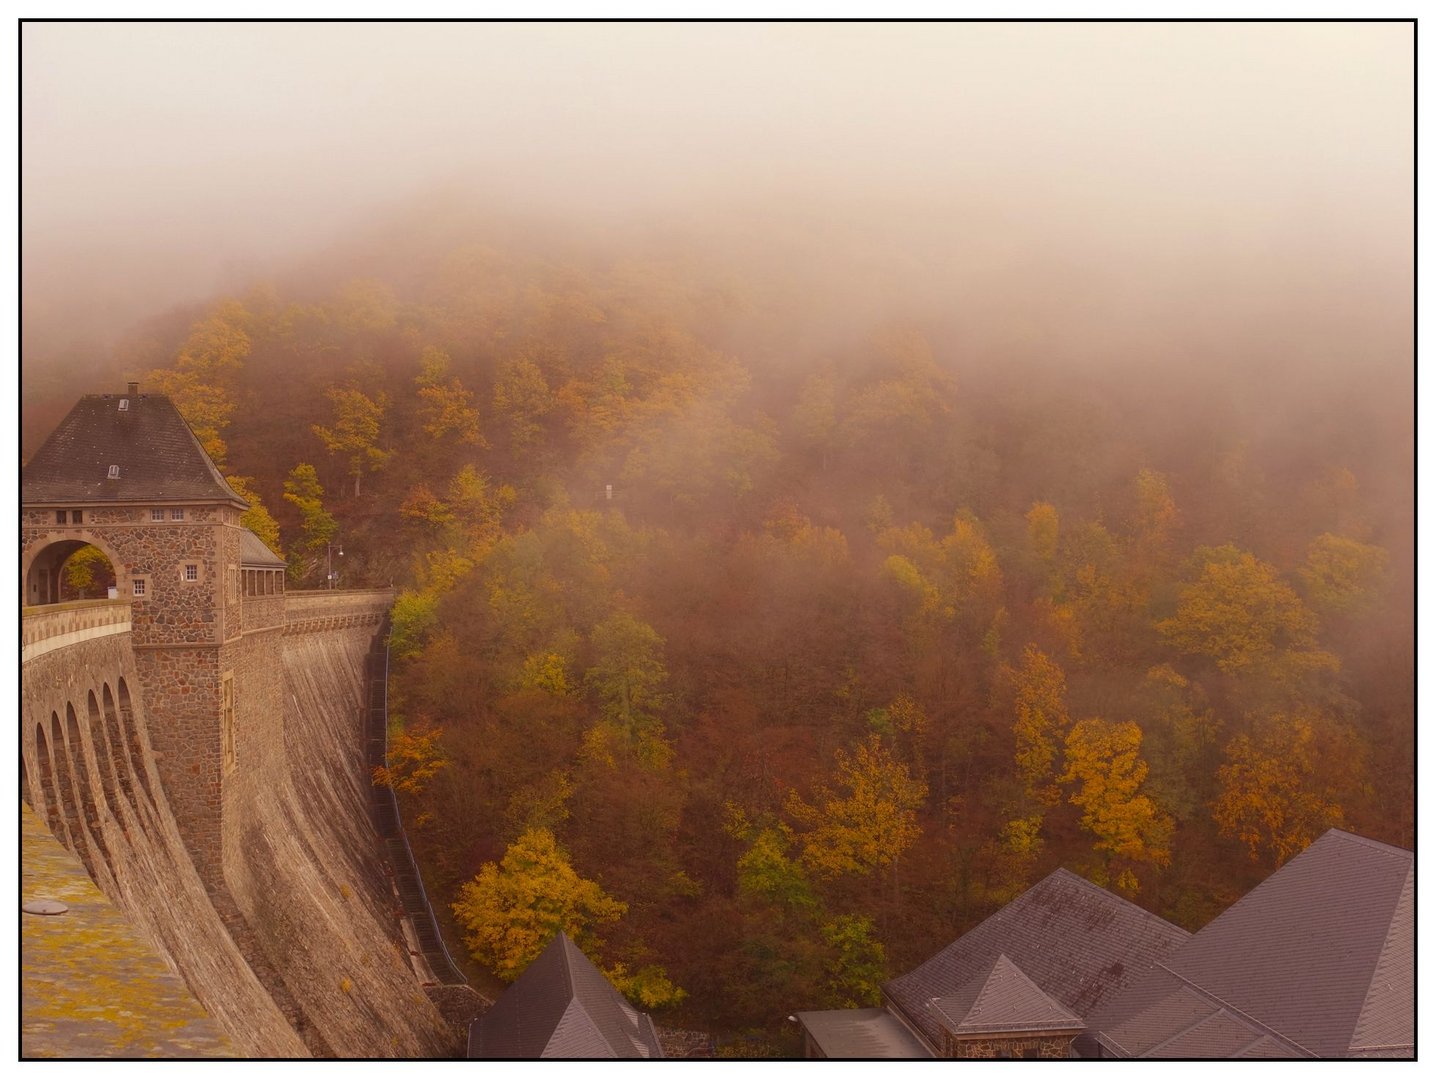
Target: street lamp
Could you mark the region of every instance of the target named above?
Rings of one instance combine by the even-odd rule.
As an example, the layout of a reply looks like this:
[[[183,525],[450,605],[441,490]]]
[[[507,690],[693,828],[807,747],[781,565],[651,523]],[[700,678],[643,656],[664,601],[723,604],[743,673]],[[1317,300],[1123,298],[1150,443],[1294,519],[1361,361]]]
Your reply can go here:
[[[326,540],[326,561],[327,573],[326,575],[327,587],[332,590],[334,588],[335,576],[332,566],[333,549],[334,545],[330,542]],[[344,554],[341,543],[338,547],[337,554],[342,558]]]

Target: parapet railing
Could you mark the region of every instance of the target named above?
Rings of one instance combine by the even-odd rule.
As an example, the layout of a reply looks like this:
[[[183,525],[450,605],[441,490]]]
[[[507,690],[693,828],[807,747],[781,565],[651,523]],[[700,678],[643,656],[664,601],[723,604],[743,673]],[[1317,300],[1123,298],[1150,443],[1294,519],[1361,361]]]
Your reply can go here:
[[[396,791],[391,787],[374,784],[375,826],[388,848],[402,902],[415,927],[415,931],[430,969],[441,984],[466,984],[467,980],[447,949],[402,822]],[[377,701],[370,695],[366,705],[371,743],[379,753],[379,764],[388,765],[388,721],[387,704],[390,658],[388,614],[380,627],[383,644],[383,667],[370,673],[379,682],[380,690]]]
[[[112,600],[104,599],[23,608],[21,632],[22,662],[54,650],[82,641],[131,631],[131,607],[129,598]]]
[[[290,619],[322,617],[387,610],[392,603],[394,595],[393,588],[358,590],[321,590],[287,591],[284,596],[286,611]]]

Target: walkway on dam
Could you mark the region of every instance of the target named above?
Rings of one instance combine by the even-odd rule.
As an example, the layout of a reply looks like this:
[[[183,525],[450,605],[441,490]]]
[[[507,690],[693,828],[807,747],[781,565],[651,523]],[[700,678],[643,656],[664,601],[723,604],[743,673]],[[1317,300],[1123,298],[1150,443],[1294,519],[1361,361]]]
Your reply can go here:
[[[148,941],[91,881],[81,863],[52,837],[32,810],[21,803],[22,903],[45,899],[68,904],[69,911],[59,915],[21,914],[20,1055],[26,1058],[228,1058],[240,1056],[222,1030],[197,1001],[183,980],[173,974]]]

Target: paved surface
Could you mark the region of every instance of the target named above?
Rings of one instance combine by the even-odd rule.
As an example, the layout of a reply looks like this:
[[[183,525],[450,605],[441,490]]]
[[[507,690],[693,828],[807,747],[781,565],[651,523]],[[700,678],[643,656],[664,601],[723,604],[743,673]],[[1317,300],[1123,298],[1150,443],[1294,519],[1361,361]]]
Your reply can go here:
[[[33,812],[22,803],[22,903],[37,899],[57,900],[70,906],[67,913],[56,916],[22,915],[21,1056],[32,1058],[189,1058],[237,1056],[233,1047],[179,977],[172,972],[147,941],[92,883],[79,862],[57,842]]]

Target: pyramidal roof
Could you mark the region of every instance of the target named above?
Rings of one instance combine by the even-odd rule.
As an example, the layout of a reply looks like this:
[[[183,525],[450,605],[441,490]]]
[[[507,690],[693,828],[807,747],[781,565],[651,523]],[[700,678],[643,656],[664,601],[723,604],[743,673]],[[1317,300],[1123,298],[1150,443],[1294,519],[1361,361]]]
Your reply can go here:
[[[971,984],[991,973],[999,956],[1004,955],[1045,994],[1090,1027],[1120,990],[1191,937],[1186,931],[1068,871],[1059,868],[918,967],[883,986],[887,997],[934,1046],[941,1044],[941,1020],[929,1001],[962,995]]]
[[[1201,1034],[1204,1056],[1234,1056],[1248,1052],[1246,1044],[1260,1034],[1285,1046],[1287,1055],[1329,1058],[1360,1056],[1411,1056],[1414,1050],[1414,978],[1413,853],[1338,830],[1330,830],[1199,932],[1113,1002],[1101,1039],[1112,1050],[1130,1056],[1172,1057],[1192,1054],[1186,1040]],[[1218,1013],[1225,1027],[1218,1038]]]
[[[1043,991],[1005,954],[999,954],[989,969],[974,978],[956,994],[933,998],[928,1006],[937,1013],[942,1026],[955,1035],[980,1034],[1015,1031],[1081,1030],[1083,1021]]]
[[[468,1055],[472,1059],[602,1058],[662,1058],[662,1052],[651,1018],[633,1008],[564,932],[557,935],[489,1011],[471,1024]]]
[[[81,398],[22,470],[21,490],[23,504],[85,504],[126,502],[228,502],[243,507],[248,504],[229,487],[168,396],[135,394],[87,395]]]

